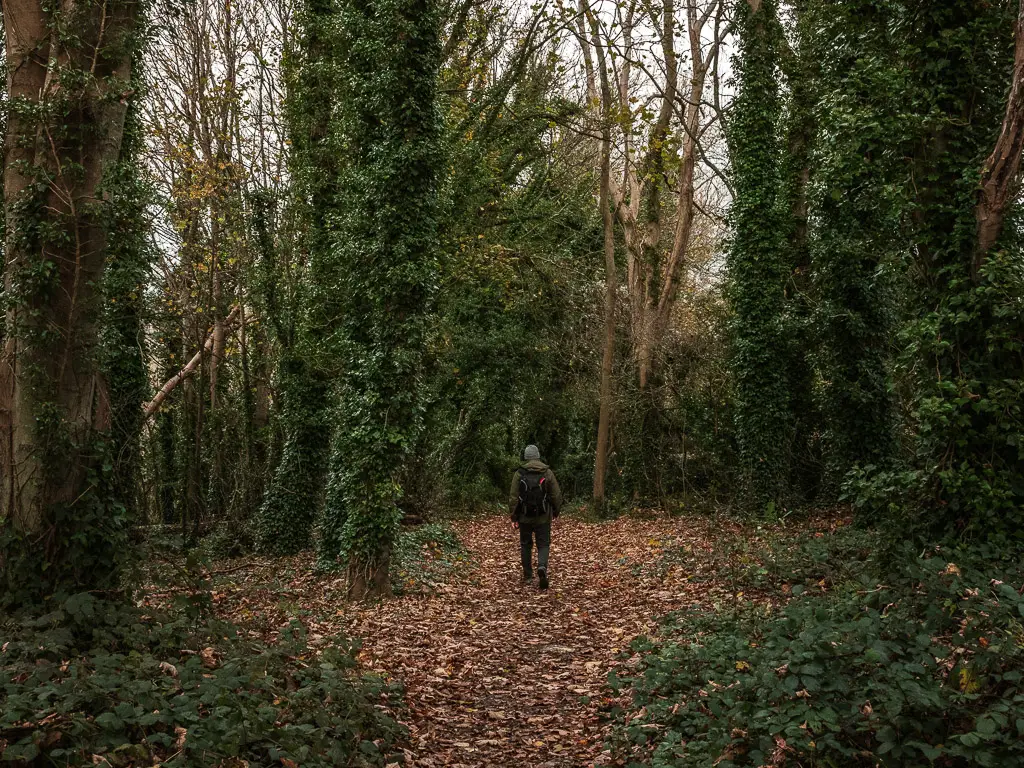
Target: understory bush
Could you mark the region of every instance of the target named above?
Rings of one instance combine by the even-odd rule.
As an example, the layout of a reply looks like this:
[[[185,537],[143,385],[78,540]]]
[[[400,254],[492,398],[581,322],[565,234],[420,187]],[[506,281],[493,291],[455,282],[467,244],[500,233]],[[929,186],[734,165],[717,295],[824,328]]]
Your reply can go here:
[[[875,562],[853,581],[822,597],[808,591],[778,609],[755,603],[728,615],[670,616],[659,637],[635,641],[638,665],[625,679],[611,678],[631,698],[629,712],[619,715],[611,741],[629,765],[678,766],[1011,766],[1024,762],[1024,627],[1023,570],[1017,567],[1005,573],[966,564],[971,555],[935,550],[888,573]]]
[[[194,604],[167,616],[79,593],[44,614],[0,623],[3,653],[0,663],[0,760],[13,765],[204,766],[366,766],[383,765],[402,728],[383,711],[392,692],[381,680],[356,674],[352,648],[341,638],[319,654],[310,651],[302,626],[294,621],[271,646],[249,639],[229,624],[202,619]]]
[[[396,540],[392,554],[391,576],[393,589],[396,594],[431,591],[466,560],[466,550],[452,527],[443,523],[430,523],[401,531]]]

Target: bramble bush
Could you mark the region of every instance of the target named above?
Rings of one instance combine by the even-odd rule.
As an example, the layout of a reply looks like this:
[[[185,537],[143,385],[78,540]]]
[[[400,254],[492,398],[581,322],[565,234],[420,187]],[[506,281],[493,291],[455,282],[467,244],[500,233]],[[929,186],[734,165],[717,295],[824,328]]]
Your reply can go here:
[[[0,761],[12,764],[83,766],[97,763],[117,767],[141,765],[192,766],[229,765],[382,766],[402,728],[383,711],[393,690],[380,680],[355,673],[352,648],[341,639],[318,655],[308,648],[303,627],[294,621],[272,645],[250,640],[229,624],[203,619],[195,603],[166,617],[85,593],[69,597],[45,614],[0,623],[3,651],[0,673],[4,704],[0,711]]]
[[[970,566],[971,553],[952,553],[935,549],[926,556],[904,558],[905,564],[886,570],[877,559],[833,593],[818,597],[809,591],[776,611],[755,604],[728,615],[673,616],[656,639],[640,639],[633,645],[640,662],[629,678],[611,680],[631,695],[630,713],[620,714],[612,735],[612,746],[634,766],[749,766],[774,765],[831,766],[1008,766],[1024,762],[1024,626],[1023,569],[1016,565],[1002,573]]]

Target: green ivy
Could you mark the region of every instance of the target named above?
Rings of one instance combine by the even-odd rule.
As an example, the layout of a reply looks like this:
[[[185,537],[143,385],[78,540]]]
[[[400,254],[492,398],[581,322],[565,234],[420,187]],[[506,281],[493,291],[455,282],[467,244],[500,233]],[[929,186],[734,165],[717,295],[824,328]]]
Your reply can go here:
[[[338,213],[338,185],[343,153],[337,119],[339,62],[339,7],[331,0],[311,0],[299,7],[297,39],[286,49],[283,64],[287,93],[285,104],[291,147],[289,165],[292,175],[289,203],[297,231],[293,245],[299,252],[296,264],[285,265],[287,256],[270,235],[269,201],[255,200],[253,225],[260,247],[257,280],[259,298],[272,324],[279,348],[277,413],[284,436],[282,450],[255,521],[257,544],[263,550],[279,554],[292,554],[309,546],[323,503],[323,491],[327,476],[331,426],[331,381],[337,374],[336,366],[325,350],[334,331],[333,322],[339,314],[339,296],[333,289],[333,234]]]
[[[813,29],[808,52],[819,64],[820,79],[817,112],[819,143],[814,156],[815,174],[811,192],[812,225],[812,270],[817,302],[813,318],[817,334],[815,362],[822,381],[819,394],[825,425],[824,442],[827,482],[833,494],[852,465],[891,458],[895,448],[894,409],[891,378],[891,335],[896,322],[893,278],[899,245],[897,239],[907,200],[886,178],[901,157],[903,75],[885,57],[865,55],[862,35],[865,28],[878,30],[880,45],[896,48],[900,41],[885,31],[885,11],[875,2],[810,3],[808,25]]]
[[[339,5],[340,87],[337,117],[347,160],[340,173],[337,226],[332,251],[312,266],[320,291],[337,296],[341,312],[330,318],[332,337],[327,347],[339,362],[339,394],[327,492],[318,545],[320,561],[327,564],[340,557],[347,562],[353,595],[386,591],[390,552],[400,518],[401,471],[416,445],[423,422],[422,370],[429,312],[438,280],[437,181],[441,158],[436,93],[440,51],[440,9],[429,0],[347,0]]]
[[[153,200],[153,190],[143,179],[139,169],[142,129],[137,111],[133,109],[129,112],[122,144],[122,159],[104,185],[110,197],[108,231],[110,235],[107,264],[103,279],[104,314],[101,335],[103,371],[111,392],[113,474],[116,497],[135,515],[139,507],[138,490],[143,404],[147,401],[150,390],[146,367],[145,286],[154,257],[146,210]],[[135,81],[142,81],[136,70]]]
[[[45,10],[50,44],[61,51],[47,73],[48,82],[61,85],[5,100],[8,151],[18,156],[5,166],[5,174],[27,182],[23,190],[6,200],[5,331],[6,452],[0,510],[0,604],[37,600],[68,589],[115,589],[128,550],[127,528],[134,514],[132,492],[142,396],[145,386],[140,337],[141,285],[149,257],[144,211],[147,195],[136,167],[139,131],[133,112],[144,34],[145,5],[115,2],[101,8],[95,2]],[[110,147],[120,152],[105,158]]]
[[[903,531],[909,519],[919,534],[983,536],[1019,549],[1024,479],[1021,445],[1024,429],[1021,407],[1022,335],[1020,244],[1015,211],[980,275],[973,275],[978,181],[983,162],[993,148],[1004,112],[1013,56],[1013,31],[1017,8],[1010,3],[949,2],[923,11],[916,2],[863,3],[870,9],[856,39],[860,57],[878,60],[879,81],[894,90],[892,102],[897,119],[886,123],[894,156],[879,173],[903,200],[899,234],[910,302],[900,338],[901,355],[896,373],[910,394],[909,411],[913,438],[908,456],[901,464],[869,465],[853,477],[848,491],[862,509],[876,514],[890,512]]]
[[[789,332],[785,291],[792,269],[792,255],[786,247],[787,221],[783,212],[780,124],[779,51],[782,33],[774,1],[766,0],[755,13],[745,1],[737,2],[738,50],[733,60],[738,91],[728,130],[735,195],[730,215],[731,237],[727,253],[728,297],[732,310],[732,370],[734,383],[736,427],[743,492],[747,505],[762,511],[770,505],[779,509],[787,499],[794,435],[794,417],[790,410],[790,385],[786,366]]]
[[[620,685],[630,691],[635,718],[620,718],[612,742],[638,766],[761,766],[779,756],[808,765],[893,766],[944,764],[963,766],[1012,766],[1024,759],[1024,656],[1021,651],[1019,622],[1024,603],[1014,587],[991,579],[992,571],[977,572],[933,556],[880,578],[870,572],[832,598],[804,595],[791,601],[775,615],[759,607],[720,617],[681,616],[666,626],[660,640],[635,642],[633,650],[646,654],[638,670]],[[1020,573],[1002,575],[1020,582]]]

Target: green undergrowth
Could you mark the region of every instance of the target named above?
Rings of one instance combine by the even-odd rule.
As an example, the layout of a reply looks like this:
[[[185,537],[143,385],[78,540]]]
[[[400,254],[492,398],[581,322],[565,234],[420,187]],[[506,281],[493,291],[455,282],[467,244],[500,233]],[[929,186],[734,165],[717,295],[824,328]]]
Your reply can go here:
[[[690,570],[698,556],[704,567],[691,578],[696,582],[711,580],[718,584],[727,584],[732,591],[769,597],[829,591],[858,578],[868,566],[870,556],[881,546],[878,531],[849,526],[837,521],[829,521],[819,530],[809,521],[787,526],[754,526],[732,530],[727,521],[715,531],[712,551],[697,553],[694,549],[695,543],[687,540],[665,541],[661,556],[647,567],[662,577],[672,569]]]
[[[444,523],[428,523],[401,531],[395,542],[392,558],[392,588],[396,594],[430,593],[459,569],[466,566],[468,554],[451,525]]]
[[[832,535],[807,536],[751,554],[749,563],[739,565],[748,586],[778,587],[785,600],[754,600],[727,612],[707,614],[680,613],[669,616],[656,637],[635,640],[633,663],[610,680],[628,703],[616,716],[610,743],[623,763],[630,766],[1007,766],[1024,764],[1024,597],[1024,567],[984,560],[969,552],[940,549],[885,559],[870,547],[872,533],[843,528]]]
[[[46,614],[3,619],[0,625],[3,652],[0,662],[0,760],[11,765],[202,766],[384,766],[403,729],[384,712],[396,692],[379,679],[357,673],[351,645],[340,637],[321,653],[310,650],[301,624],[294,622],[271,644],[254,641],[229,624],[209,619],[204,599],[185,598],[164,615],[87,594],[77,594],[50,608]]]

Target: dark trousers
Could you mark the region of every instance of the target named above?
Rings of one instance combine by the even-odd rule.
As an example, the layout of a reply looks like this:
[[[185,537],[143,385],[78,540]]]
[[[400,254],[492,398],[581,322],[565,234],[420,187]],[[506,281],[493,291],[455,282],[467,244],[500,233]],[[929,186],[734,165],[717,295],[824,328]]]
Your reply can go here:
[[[537,523],[533,524],[524,522],[519,525],[522,564],[525,575],[532,575],[532,551],[535,538],[538,553],[537,560],[538,569],[547,570],[550,545],[551,527],[551,522]]]

